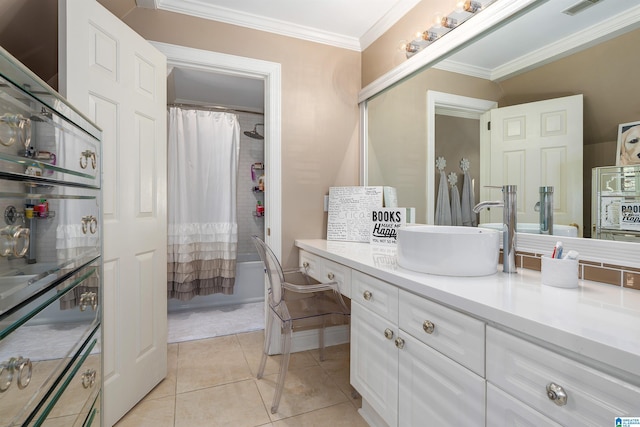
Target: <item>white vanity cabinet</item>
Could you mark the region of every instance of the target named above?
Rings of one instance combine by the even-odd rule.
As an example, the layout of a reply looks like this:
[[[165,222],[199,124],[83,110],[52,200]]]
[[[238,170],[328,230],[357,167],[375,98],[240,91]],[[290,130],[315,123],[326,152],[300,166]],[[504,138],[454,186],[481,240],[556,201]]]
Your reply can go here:
[[[640,292],[581,280],[578,290],[547,288],[540,284],[540,273],[522,269],[517,275],[497,274],[485,277],[455,278],[413,273],[386,262],[382,267],[377,261],[377,250],[368,244],[341,242],[335,245],[323,240],[303,240],[295,242],[301,249],[301,259],[314,261],[312,269],[326,260],[350,270],[352,311],[351,316],[351,384],[363,397],[361,414],[372,427],[408,427],[428,425],[503,426],[612,426],[616,417],[636,417],[640,415],[640,322]],[[594,305],[594,296],[608,303]]]
[[[448,352],[469,360],[474,367],[484,373],[484,324],[478,320],[399,289],[393,285],[354,270],[352,274],[353,294],[351,324],[351,383],[389,427],[422,425],[426,419],[435,426],[453,424],[484,427],[485,393],[485,383],[484,378],[450,358]],[[423,340],[431,341],[439,351],[426,344]],[[376,417],[365,414],[369,422],[374,422]]]
[[[350,268],[332,261],[304,251],[300,251],[299,258],[299,264],[306,269],[309,276],[321,282],[334,281],[338,283],[341,294],[347,297],[351,298],[351,270]]]
[[[571,426],[596,426],[613,425],[613,420],[617,417],[640,415],[640,388],[572,359],[496,328],[487,327],[487,381],[528,406],[562,425]],[[518,412],[524,414],[531,412],[529,407]],[[499,405],[497,402],[491,402],[491,406]]]
[[[561,427],[561,425],[553,421],[539,412],[530,407],[494,386],[493,384],[487,382],[487,406],[486,423],[487,427],[496,426],[541,427],[539,426],[552,427]]]

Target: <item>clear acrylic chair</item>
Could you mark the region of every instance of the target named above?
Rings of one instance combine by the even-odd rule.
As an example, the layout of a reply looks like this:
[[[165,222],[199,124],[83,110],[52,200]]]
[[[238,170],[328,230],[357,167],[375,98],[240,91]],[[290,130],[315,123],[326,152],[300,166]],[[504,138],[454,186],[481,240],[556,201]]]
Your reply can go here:
[[[269,350],[272,329],[275,321],[279,324],[281,332],[282,354],[281,363],[271,410],[272,414],[277,412],[283,390],[290,357],[292,331],[296,328],[310,329],[314,327],[319,329],[319,341],[320,359],[324,360],[324,328],[332,325],[348,323],[350,312],[341,295],[336,282],[318,283],[308,276],[304,268],[298,268],[284,271],[276,256],[263,240],[256,236],[252,236],[254,243],[263,262],[269,283],[268,302],[269,310],[266,319],[264,349],[257,375],[258,380],[263,376]]]

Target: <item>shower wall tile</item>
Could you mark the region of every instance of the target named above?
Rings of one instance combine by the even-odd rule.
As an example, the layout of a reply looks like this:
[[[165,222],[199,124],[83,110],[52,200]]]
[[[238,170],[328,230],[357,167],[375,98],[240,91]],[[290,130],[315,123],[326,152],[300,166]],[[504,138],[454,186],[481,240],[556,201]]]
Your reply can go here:
[[[263,217],[255,217],[256,205],[259,200],[264,205],[264,193],[255,193],[251,190],[258,185],[257,180],[253,181],[251,175],[251,164],[258,162],[264,163],[264,140],[253,139],[246,136],[243,132],[253,130],[256,123],[263,123],[264,119],[262,114],[242,113],[237,113],[241,130],[240,141],[240,152],[238,170],[237,205],[238,229],[238,261],[260,260],[251,239],[252,234],[264,237],[265,230]],[[264,135],[264,127],[258,126],[258,132]],[[256,177],[262,173],[256,171]]]

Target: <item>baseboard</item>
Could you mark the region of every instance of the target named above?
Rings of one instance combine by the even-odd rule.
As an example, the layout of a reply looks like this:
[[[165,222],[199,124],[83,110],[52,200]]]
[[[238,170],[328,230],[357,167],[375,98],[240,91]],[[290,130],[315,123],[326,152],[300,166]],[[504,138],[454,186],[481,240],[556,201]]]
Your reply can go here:
[[[384,420],[363,397],[362,402],[362,407],[357,411],[367,423],[371,427],[388,427],[388,424]]]
[[[312,330],[309,330],[294,332],[292,336],[292,343],[291,352],[296,352],[317,349],[319,340],[319,331],[316,329]],[[339,326],[333,326],[325,329],[325,347],[341,344],[349,343],[349,325],[341,325]]]

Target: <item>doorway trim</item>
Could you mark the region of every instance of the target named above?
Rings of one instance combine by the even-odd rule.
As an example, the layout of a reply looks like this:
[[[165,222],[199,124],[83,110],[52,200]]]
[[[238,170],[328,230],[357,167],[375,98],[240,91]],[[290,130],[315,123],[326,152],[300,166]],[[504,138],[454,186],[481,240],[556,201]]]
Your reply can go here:
[[[267,61],[204,50],[153,41],[149,42],[167,57],[167,74],[174,67],[217,73],[240,77],[262,80],[265,86],[264,102],[265,140],[265,179],[269,186],[269,190],[265,192],[265,241],[281,260],[282,254],[282,234],[281,222],[282,212],[281,179],[281,64]]]
[[[489,110],[498,106],[497,102],[488,100],[468,97],[430,90],[427,90],[427,145],[426,149],[427,153],[426,176],[427,224],[434,224],[435,210],[435,126],[436,114],[441,112],[449,115],[454,115],[468,117],[476,116],[480,120],[480,156],[483,157],[483,148],[487,146],[489,135],[481,130],[487,127],[484,125],[483,114]]]

